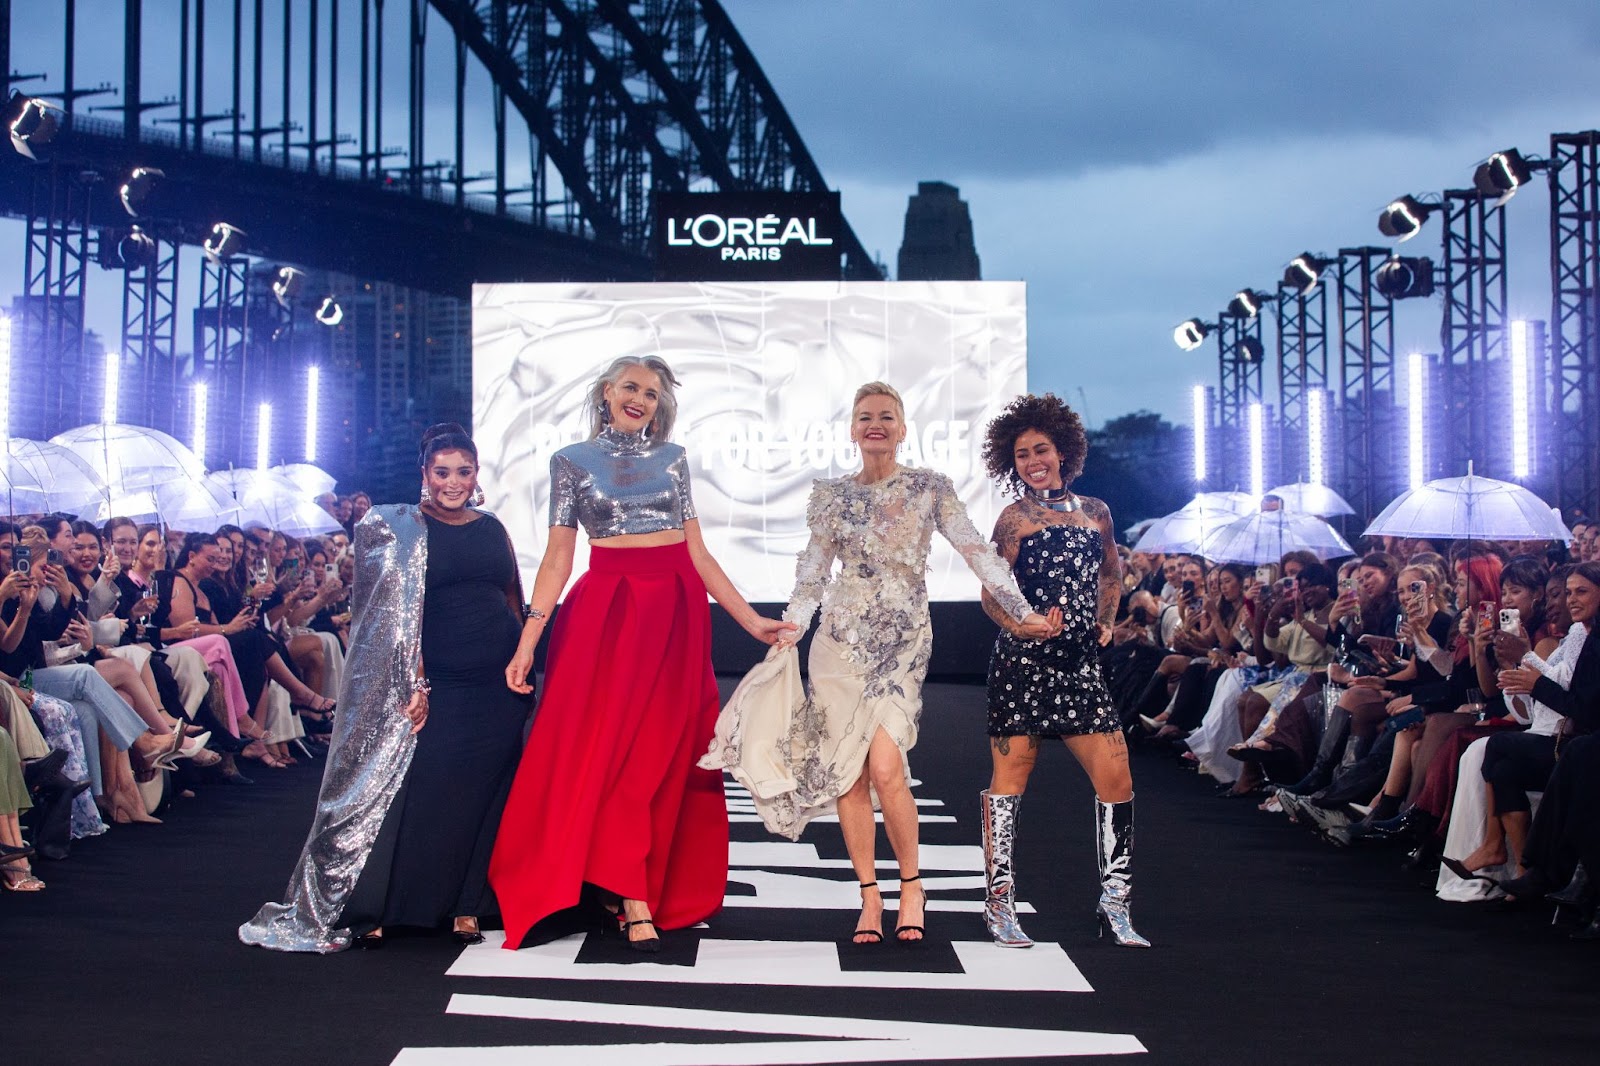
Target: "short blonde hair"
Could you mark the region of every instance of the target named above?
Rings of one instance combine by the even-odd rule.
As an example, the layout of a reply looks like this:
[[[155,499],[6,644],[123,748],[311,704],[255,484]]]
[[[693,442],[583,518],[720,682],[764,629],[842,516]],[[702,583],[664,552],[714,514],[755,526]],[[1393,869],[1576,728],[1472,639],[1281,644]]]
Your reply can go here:
[[[852,411],[865,399],[874,396],[887,396],[894,402],[901,420],[905,421],[905,409],[903,401],[898,391],[883,381],[873,381],[862,385],[856,391],[852,404]]]

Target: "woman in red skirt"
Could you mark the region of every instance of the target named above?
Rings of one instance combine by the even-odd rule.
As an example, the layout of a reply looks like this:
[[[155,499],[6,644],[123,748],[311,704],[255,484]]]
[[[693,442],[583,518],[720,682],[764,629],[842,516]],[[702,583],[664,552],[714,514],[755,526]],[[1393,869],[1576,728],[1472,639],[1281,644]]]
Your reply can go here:
[[[691,496],[685,449],[668,441],[676,413],[675,378],[664,360],[650,356],[619,358],[590,391],[593,419],[591,439],[558,451],[551,459],[550,532],[518,650],[505,673],[511,689],[526,693],[536,645],[571,573],[579,523],[590,538],[590,568],[567,595],[551,638],[545,689],[502,821],[488,873],[505,921],[507,949],[520,947],[535,924],[578,903],[586,884],[619,910],[631,946],[647,952],[659,949],[658,929],[683,928],[720,910],[727,881],[728,824],[720,774],[694,766],[710,740],[720,704],[710,657],[709,592],[753,637],[771,644],[795,627],[757,614],[730,582],[704,544]]]

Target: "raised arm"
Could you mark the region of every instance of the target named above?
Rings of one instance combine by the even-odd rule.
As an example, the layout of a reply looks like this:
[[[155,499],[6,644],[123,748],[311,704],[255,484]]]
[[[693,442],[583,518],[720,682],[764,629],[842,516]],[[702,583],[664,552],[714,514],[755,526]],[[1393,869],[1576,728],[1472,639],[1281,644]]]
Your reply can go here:
[[[1015,621],[1021,622],[1036,613],[1021,592],[1010,568],[991,543],[983,539],[956,493],[950,479],[941,475],[934,479],[934,516],[937,529],[956,550],[1004,612]]]

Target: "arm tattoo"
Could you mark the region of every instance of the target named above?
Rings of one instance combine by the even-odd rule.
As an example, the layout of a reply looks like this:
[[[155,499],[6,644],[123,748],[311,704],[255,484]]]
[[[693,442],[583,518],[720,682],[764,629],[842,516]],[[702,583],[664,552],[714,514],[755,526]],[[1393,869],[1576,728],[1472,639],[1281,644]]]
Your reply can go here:
[[[981,595],[981,604],[985,614],[1006,632],[1014,634],[1016,624],[985,587]]]
[[[1101,533],[1104,553],[1099,572],[1098,588],[1099,592],[1097,619],[1100,624],[1111,627],[1115,622],[1116,614],[1121,601],[1122,583],[1122,568],[1120,556],[1117,552],[1113,526],[1109,509],[1099,498],[1081,497],[1084,516],[1094,521]]]
[[[1015,563],[1022,528],[1029,524],[1020,503],[1014,503],[1003,509],[997,520],[991,539],[1000,555],[1010,564]]]

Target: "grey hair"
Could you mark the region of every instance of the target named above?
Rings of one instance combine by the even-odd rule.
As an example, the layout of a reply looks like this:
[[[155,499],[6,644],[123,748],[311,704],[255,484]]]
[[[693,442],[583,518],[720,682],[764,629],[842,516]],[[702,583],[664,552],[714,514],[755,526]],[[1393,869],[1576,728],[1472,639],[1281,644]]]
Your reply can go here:
[[[613,361],[591,386],[587,395],[591,416],[590,438],[598,437],[607,424],[602,414],[606,407],[604,390],[607,385],[615,384],[627,369],[637,366],[646,368],[657,375],[661,382],[659,403],[655,416],[647,430],[651,441],[664,442],[670,440],[677,414],[675,387],[680,383],[664,359],[655,355],[640,356],[622,356]]]

